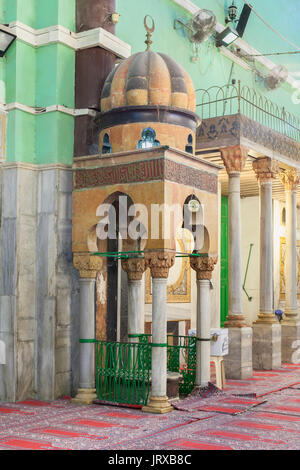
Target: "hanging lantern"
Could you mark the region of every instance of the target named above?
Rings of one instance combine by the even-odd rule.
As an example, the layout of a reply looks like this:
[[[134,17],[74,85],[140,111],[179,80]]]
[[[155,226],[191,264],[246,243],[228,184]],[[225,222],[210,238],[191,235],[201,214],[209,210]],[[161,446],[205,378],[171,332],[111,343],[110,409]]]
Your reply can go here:
[[[237,15],[237,8],[234,2],[234,0],[233,0],[232,4],[229,8],[228,10],[228,14],[230,21],[234,21],[236,19]]]

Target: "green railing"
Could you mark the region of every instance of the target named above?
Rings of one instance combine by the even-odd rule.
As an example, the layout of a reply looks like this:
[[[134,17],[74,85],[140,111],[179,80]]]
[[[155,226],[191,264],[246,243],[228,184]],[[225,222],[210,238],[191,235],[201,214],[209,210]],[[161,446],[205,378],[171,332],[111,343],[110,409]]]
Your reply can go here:
[[[179,396],[187,396],[194,389],[196,372],[196,348],[197,338],[193,336],[182,336],[168,335],[167,362],[167,367],[170,372],[179,372],[182,376],[182,380],[179,384]]]
[[[142,334],[144,335],[130,335],[131,338],[136,338],[136,342],[113,342],[93,340],[96,345],[96,383],[97,397],[100,401],[126,404],[145,405],[147,404],[150,392],[151,375],[152,345],[152,335]],[[196,346],[197,338],[189,336],[180,336],[168,335],[167,352],[167,371],[181,373],[182,379],[179,385],[179,395],[186,396],[193,390],[195,381],[196,361]]]
[[[150,389],[151,355],[151,343],[124,343],[116,342],[96,341],[97,353],[96,376],[96,380],[97,398],[102,401],[129,404],[146,405],[148,401]]]
[[[271,101],[266,97],[255,90],[247,86],[242,86],[240,80],[237,85],[229,84],[222,87],[214,86],[207,89],[197,89],[197,112],[202,120],[236,114],[240,113],[255,121],[300,143],[300,122],[299,118],[290,113],[284,108]]]
[[[173,335],[167,335],[167,367],[168,371],[180,373],[182,377],[182,379],[179,385],[179,396],[187,396],[194,388],[196,371],[196,348],[197,338],[193,336]],[[133,336],[138,337],[141,344],[149,344],[153,335],[146,334],[141,335],[135,335]],[[151,359],[150,361],[150,368],[151,366]]]

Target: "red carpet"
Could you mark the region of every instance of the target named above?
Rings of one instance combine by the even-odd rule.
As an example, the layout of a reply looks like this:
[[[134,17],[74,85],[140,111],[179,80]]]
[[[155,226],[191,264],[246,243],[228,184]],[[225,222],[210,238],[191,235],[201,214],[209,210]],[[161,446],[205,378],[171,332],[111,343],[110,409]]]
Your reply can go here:
[[[256,371],[254,378],[261,378],[257,381],[230,381],[230,386],[221,392],[212,385],[201,393],[193,394],[184,400],[173,402],[176,408],[174,412],[164,415],[145,414],[139,409],[99,405],[84,406],[74,405],[66,398],[51,403],[29,399],[16,404],[10,403],[2,403],[0,409],[0,450],[73,450],[96,449],[131,450],[135,449],[168,450],[188,449],[203,450],[254,450],[258,449],[281,450],[298,450],[300,446],[300,368],[288,365],[277,371]]]

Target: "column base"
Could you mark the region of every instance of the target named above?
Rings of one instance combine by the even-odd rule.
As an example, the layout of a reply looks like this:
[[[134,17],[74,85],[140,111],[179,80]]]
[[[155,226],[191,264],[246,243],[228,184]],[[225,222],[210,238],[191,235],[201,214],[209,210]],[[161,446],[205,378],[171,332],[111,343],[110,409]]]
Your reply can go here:
[[[295,322],[288,322],[290,323],[282,322],[281,325],[282,334],[281,332],[282,343],[281,348],[282,346],[282,362],[287,363],[300,364],[300,322]]]
[[[89,405],[93,403],[93,402],[97,397],[96,393],[96,389],[86,389],[80,388],[82,389],[78,389],[78,392],[76,396],[70,401],[74,404],[76,404]]]
[[[256,322],[252,326],[253,332],[253,369],[260,370],[268,370],[277,369],[281,367],[281,324],[267,324]]]
[[[252,324],[263,324],[267,325],[276,324],[278,325],[278,321],[274,314],[271,312],[260,312],[258,315],[257,320]]]
[[[252,362],[252,327],[236,327],[228,329],[229,349],[229,354],[224,357],[226,379],[244,379],[252,377],[253,373]]]
[[[284,317],[282,323],[281,321],[281,325],[288,325],[295,326],[298,322],[299,324],[298,311],[297,309],[290,309],[286,308],[285,310],[284,308]]]
[[[226,321],[224,325],[227,328],[241,328],[250,326],[246,323],[246,321],[244,315],[240,314],[241,315],[228,315]]]
[[[144,406],[142,409],[143,412],[159,414],[162,414],[173,411],[174,409],[170,404],[168,401],[168,397],[150,397],[150,399],[148,405]]]

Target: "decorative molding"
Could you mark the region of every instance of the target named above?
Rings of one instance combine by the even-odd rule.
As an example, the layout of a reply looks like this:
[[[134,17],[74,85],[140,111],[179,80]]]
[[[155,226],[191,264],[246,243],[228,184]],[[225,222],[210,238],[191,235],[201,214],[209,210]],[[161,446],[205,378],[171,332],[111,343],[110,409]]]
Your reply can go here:
[[[232,146],[225,148],[220,148],[221,156],[228,174],[240,173],[243,169],[245,165],[246,161],[248,157],[248,149],[240,145]]]
[[[173,284],[167,284],[167,303],[191,303],[191,270],[189,262],[188,257],[176,258],[181,261],[181,269],[178,277]],[[145,300],[146,304],[152,304],[152,289],[151,274],[149,269],[147,269],[146,274],[146,291]],[[183,241],[179,238],[176,239],[176,244],[178,243],[180,252],[185,252],[185,247]]]
[[[75,269],[77,269],[81,278],[85,278],[96,279],[97,274],[103,266],[103,259],[99,256],[95,256],[88,253],[74,253],[73,258],[73,262]]]
[[[150,269],[152,278],[168,278],[169,273],[169,269],[174,265],[175,261],[175,253],[167,251],[160,251],[156,252],[149,252],[145,253],[145,259],[146,267]]]
[[[34,171],[61,170],[66,171],[73,171],[72,165],[62,164],[63,163],[43,164],[36,164],[21,162],[17,162],[19,161],[14,162],[0,161],[0,168],[2,168],[5,170],[14,169],[18,169]]]
[[[75,50],[75,51],[95,47],[100,47],[113,53],[120,58],[128,58],[131,54],[131,46],[120,39],[116,36],[102,28],[97,28],[79,33],[75,33],[60,25],[56,25],[36,30],[18,21],[15,21],[8,24],[18,39],[34,47],[39,47],[51,44],[58,43],[63,44]]]
[[[121,262],[123,270],[128,273],[128,279],[129,281],[142,280],[143,274],[146,268],[145,263],[145,259],[143,258],[129,258],[127,259],[123,259]]]
[[[280,172],[279,175],[280,179],[286,190],[292,191],[296,191],[298,186],[300,182],[300,176],[298,172],[294,169],[288,169],[283,172]]]
[[[196,139],[196,150],[226,147],[232,145],[239,145],[245,143],[254,150],[257,149],[266,155],[290,164],[289,160],[300,163],[300,143],[295,140],[261,124],[249,118],[242,114],[237,114],[207,119],[203,120],[201,125],[198,129]]]
[[[74,182],[74,189],[76,190],[116,184],[126,184],[160,180],[165,180],[193,187],[205,191],[217,194],[218,186],[218,179],[217,175],[191,167],[163,158],[112,166],[106,167],[75,169]]]
[[[257,179],[261,182],[259,183],[271,182],[273,178],[274,179],[275,179],[279,171],[279,162],[270,158],[266,157],[267,158],[262,158],[255,160],[252,164],[254,172],[255,171]]]
[[[212,275],[214,268],[218,261],[218,256],[191,256],[190,259],[190,264],[192,269],[196,271],[197,276],[197,280],[210,280],[212,279]]]
[[[16,109],[33,115],[39,115],[52,112],[59,112],[70,115],[74,117],[78,116],[87,115],[95,117],[97,114],[96,110],[85,108],[87,109],[77,109],[69,108],[65,106],[61,105],[53,105],[46,107],[33,107],[16,102],[14,102],[1,106],[7,112],[9,112]]]

